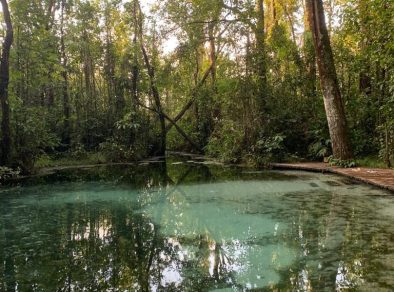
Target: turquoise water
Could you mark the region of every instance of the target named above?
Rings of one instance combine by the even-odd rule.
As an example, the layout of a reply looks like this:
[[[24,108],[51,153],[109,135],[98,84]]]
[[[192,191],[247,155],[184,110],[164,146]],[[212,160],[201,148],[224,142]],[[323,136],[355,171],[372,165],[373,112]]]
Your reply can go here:
[[[138,166],[113,166],[79,170],[69,170],[25,181],[21,184],[0,188],[0,291],[250,291],[332,291],[337,290],[394,291],[394,197],[389,193],[336,176],[290,171],[255,171],[171,159],[166,162],[144,163]]]

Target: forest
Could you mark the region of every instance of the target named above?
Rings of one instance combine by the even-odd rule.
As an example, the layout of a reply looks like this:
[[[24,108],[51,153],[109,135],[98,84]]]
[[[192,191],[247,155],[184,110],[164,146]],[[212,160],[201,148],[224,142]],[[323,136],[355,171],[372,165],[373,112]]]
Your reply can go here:
[[[164,0],[1,0],[2,10],[0,82],[1,122],[0,173],[18,171],[29,173],[40,167],[65,164],[131,162],[173,151],[203,154],[225,162],[264,165],[272,161],[322,161],[324,157],[341,166],[351,166],[355,163],[391,167],[394,156],[394,2],[389,0]]]
[[[394,0],[0,0],[0,291],[367,291],[394,291]]]

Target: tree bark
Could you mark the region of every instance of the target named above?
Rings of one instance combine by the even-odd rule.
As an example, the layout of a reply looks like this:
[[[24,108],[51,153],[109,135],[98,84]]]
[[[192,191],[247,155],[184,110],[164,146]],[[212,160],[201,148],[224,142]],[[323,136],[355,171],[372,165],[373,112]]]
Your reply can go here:
[[[133,110],[135,110],[139,100],[138,93],[138,88],[139,70],[138,57],[137,53],[138,49],[137,40],[138,32],[137,11],[137,2],[138,1],[134,0],[133,5],[134,28],[133,43],[134,52],[133,53],[132,76],[132,82],[133,106]]]
[[[158,156],[159,155],[165,155],[166,147],[166,129],[165,118],[162,107],[159,92],[156,85],[155,80],[155,71],[153,67],[151,65],[147,53],[141,39],[141,48],[148,73],[150,80],[150,85],[158,116],[159,116],[160,126],[160,136],[159,147],[157,151]]]
[[[289,12],[286,3],[282,5],[284,12],[289,22],[292,38],[294,44],[297,44],[297,41],[295,31],[294,21],[293,16],[294,18],[293,13]]]
[[[113,99],[117,97],[116,92],[115,69],[115,57],[113,51],[112,37],[111,33],[110,22],[111,14],[109,6],[106,6],[104,15],[105,15],[104,21],[105,25],[105,64],[104,68],[105,78],[107,85],[108,110],[107,114],[108,120],[108,127],[111,127],[116,120],[118,119],[120,110],[118,107],[118,101]]]
[[[209,56],[211,67],[211,75],[212,83],[215,87],[216,79],[216,48],[214,32],[215,22],[213,21],[209,23],[208,28],[209,48]]]
[[[316,53],[315,51],[313,37],[311,28],[312,28],[311,22],[312,18],[310,9],[305,9],[304,22],[305,31],[304,34],[304,42],[303,47],[304,55],[304,59],[306,67],[306,78],[305,82],[307,94],[310,98],[314,99],[316,96],[316,75],[317,71],[316,64]]]
[[[265,52],[265,29],[264,6],[264,0],[256,0],[256,6],[255,11],[257,20],[255,34],[256,41],[257,65],[257,71],[260,82],[265,83],[266,81],[266,75]]]
[[[195,86],[192,92],[192,97],[173,120],[176,124],[179,121],[192,106],[196,100],[197,96],[196,92],[197,94],[198,89],[202,87],[209,76],[210,73],[212,69],[212,66],[210,66],[205,72],[202,78],[199,83]],[[174,124],[167,125],[166,132],[168,132],[172,129],[173,125]]]
[[[163,112],[164,113],[162,113],[164,117],[168,122],[175,127],[178,132],[194,149],[198,151],[198,153],[203,153],[202,148],[201,150],[200,146],[193,142],[193,140],[177,125],[175,121],[168,116],[168,115]],[[157,110],[149,107],[140,103],[138,104],[143,108],[147,109],[158,114]]]
[[[323,5],[322,0],[306,0],[306,7],[310,18],[309,21],[313,35],[322,91],[323,91],[325,109],[327,118],[333,151],[333,154],[336,159],[347,160],[353,157],[348,137],[346,116],[340,91],[334,61],[330,40],[325,20]]]
[[[272,19],[271,28],[271,32],[272,34],[272,30],[278,25],[278,21],[276,5],[275,0],[271,0],[271,11]]]
[[[364,56],[363,65],[361,68],[359,75],[359,91],[369,97],[372,93],[372,79],[370,74],[371,70],[370,61],[366,58],[369,54],[365,53],[371,42],[369,35],[369,27],[368,20],[370,16],[369,13],[370,5],[368,5],[368,1],[362,0],[359,3],[358,7],[360,20],[359,18],[360,26],[360,31],[363,37],[360,43],[360,49]]]
[[[256,0],[255,6],[256,20],[255,34],[256,44],[256,56],[258,84],[258,94],[259,100],[258,100],[260,107],[260,114],[263,115],[265,111],[266,103],[266,84],[267,80],[266,77],[266,73],[267,69],[266,69],[265,30],[264,4],[264,0]]]
[[[62,0],[61,7],[61,19],[60,34],[61,32],[60,41],[60,45],[62,62],[62,74],[63,82],[62,86],[63,102],[63,113],[64,117],[63,128],[62,143],[68,148],[71,142],[70,136],[71,128],[70,121],[71,111],[69,98],[68,85],[68,62],[67,55],[65,49],[65,41],[64,39],[65,35],[64,28],[65,0]]]
[[[55,91],[53,79],[54,65],[55,64],[51,63],[49,64],[48,65],[48,70],[47,75],[48,81],[45,86],[42,94],[43,96],[43,100],[42,104],[44,105],[46,104],[49,108],[53,106],[55,101]],[[56,5],[55,0],[49,0],[45,15],[46,20],[45,29],[48,34],[49,34],[53,27],[55,16]],[[55,44],[51,42],[50,46],[55,50],[55,47],[54,49]]]
[[[0,96],[2,112],[2,121],[1,125],[2,133],[2,139],[1,150],[0,165],[8,165],[10,161],[11,151],[10,109],[9,105],[8,96],[9,74],[9,65],[10,51],[13,40],[13,29],[8,4],[6,0],[1,0],[2,7],[4,20],[6,25],[6,33],[3,44],[2,51],[0,67]]]
[[[140,46],[144,61],[148,74],[150,81],[151,94],[152,94],[155,104],[155,109],[158,115],[160,124],[159,144],[156,154],[164,157],[166,149],[166,141],[167,133],[166,128],[165,117],[162,106],[159,92],[156,83],[155,69],[152,65],[144,45],[143,34],[142,13],[139,1],[135,0],[134,4],[134,8],[138,6],[138,13],[139,18],[135,18],[138,25],[138,31],[140,42]]]
[[[46,31],[47,31],[51,30],[54,22],[55,11],[56,5],[55,0],[49,0],[46,13],[47,22],[46,25]]]

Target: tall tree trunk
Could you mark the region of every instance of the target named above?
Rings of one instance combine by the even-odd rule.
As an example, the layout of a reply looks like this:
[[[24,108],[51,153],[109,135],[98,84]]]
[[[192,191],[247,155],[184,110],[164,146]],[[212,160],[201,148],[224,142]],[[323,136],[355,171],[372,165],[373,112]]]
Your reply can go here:
[[[197,98],[197,93],[200,88],[204,85],[210,74],[210,72],[212,68],[212,66],[210,66],[205,72],[202,78],[194,88],[193,87],[192,94],[191,92],[192,97],[173,120],[176,123],[181,119],[192,106],[195,102]],[[169,124],[166,130],[168,132],[170,131],[173,126],[173,124]]]
[[[303,47],[304,55],[304,59],[306,67],[306,80],[305,84],[308,97],[314,99],[316,96],[316,75],[317,71],[316,64],[316,54],[314,46],[313,35],[311,28],[312,28],[312,24],[309,22],[312,18],[310,9],[305,9],[304,22],[305,31],[304,32],[304,42]]]
[[[164,156],[166,149],[166,141],[167,133],[166,128],[165,117],[162,106],[159,92],[156,83],[155,69],[152,65],[144,45],[143,37],[142,20],[142,14],[140,4],[138,0],[135,0],[136,5],[138,5],[139,18],[138,27],[139,37],[140,41],[140,45],[143,57],[148,74],[150,81],[150,85],[151,91],[155,104],[156,111],[158,115],[160,124],[159,143],[158,148],[156,152],[157,155]]]
[[[137,39],[138,35],[138,31],[137,10],[137,0],[134,0],[133,5],[134,30],[133,43],[133,48],[134,50],[133,55],[132,76],[132,81],[133,103],[133,110],[136,110],[137,105],[139,100],[138,93],[138,88],[139,70],[138,57],[137,53],[138,49]]]
[[[132,96],[131,105],[132,115],[136,116],[138,108],[139,98],[139,94],[138,83],[140,74],[139,69],[138,55],[137,53],[139,49],[138,46],[138,29],[137,10],[138,6],[137,4],[137,0],[133,0],[133,24],[134,28],[133,43],[133,60],[131,68],[132,72],[131,88],[132,92]],[[136,134],[136,130],[134,127],[130,127],[129,145],[133,145],[135,142]]]
[[[360,42],[360,49],[364,57],[363,64],[359,74],[359,88],[360,92],[368,96],[372,95],[372,79],[370,74],[371,68],[366,51],[370,44],[370,39],[368,33],[369,31],[368,26],[368,20],[370,16],[369,13],[369,8],[368,1],[361,0],[358,7],[360,20],[359,18],[360,26],[360,30],[362,35],[362,39]]]
[[[10,110],[8,98],[9,72],[9,63],[10,51],[13,40],[13,29],[8,4],[6,0],[1,0],[2,7],[4,20],[6,25],[6,33],[3,44],[2,49],[2,53],[0,62],[0,96],[2,112],[2,124],[1,122],[2,136],[1,150],[0,165],[8,165],[10,161],[11,151],[11,144],[10,121]]]
[[[200,44],[195,51],[195,58],[196,62],[195,67],[195,71],[193,75],[194,79],[194,86],[197,86],[199,82],[199,77],[203,62],[203,58],[204,48],[203,44]],[[195,132],[198,132],[200,127],[199,128],[201,117],[200,108],[198,102],[195,102],[193,107],[193,111],[195,116]]]
[[[265,111],[266,98],[266,92],[265,94],[266,86],[266,72],[265,39],[265,28],[264,5],[264,0],[256,0],[256,5],[255,9],[256,17],[256,26],[255,30],[256,46],[256,52],[257,56],[256,57],[257,65],[258,89],[258,95],[260,107],[261,114],[263,115]]]
[[[209,56],[211,67],[211,75],[212,83],[215,87],[216,79],[216,49],[215,38],[214,34],[215,22],[213,21],[211,21],[208,26],[209,49]]]
[[[46,12],[46,24],[45,29],[46,31],[50,31],[52,28],[54,21],[55,12],[56,6],[55,0],[49,0]]]
[[[297,45],[297,41],[296,37],[294,21],[294,17],[293,13],[288,11],[288,8],[286,3],[285,3],[282,5],[285,15],[289,22],[293,43]]]
[[[270,5],[271,19],[272,17],[271,22],[269,26],[270,34],[271,36],[274,29],[278,24],[277,10],[275,0],[271,0]]]
[[[45,85],[43,92],[43,99],[44,99],[42,103],[44,105],[46,104],[49,108],[53,106],[55,101],[55,91],[53,79],[54,66],[53,62],[48,65],[48,70],[47,75],[48,81]],[[45,29],[48,34],[49,35],[52,29],[54,22],[56,6],[55,0],[49,0],[48,5],[46,9],[45,19],[46,19]],[[52,41],[49,46],[55,51],[55,45]]]
[[[64,30],[65,4],[65,0],[62,0],[61,7],[61,19],[60,34],[61,32],[60,40],[60,44],[62,64],[62,74],[63,82],[62,86],[63,102],[63,109],[64,121],[63,128],[62,143],[65,147],[69,147],[70,143],[70,134],[71,130],[70,119],[71,112],[70,105],[68,87],[68,62],[67,55],[65,49],[65,39],[64,41],[65,34]]]
[[[325,20],[323,5],[322,0],[306,0],[306,6],[310,20],[311,28],[313,35],[321,85],[323,92],[325,108],[332,145],[334,157],[338,159],[345,160],[352,158],[352,153],[348,138],[346,117],[335,68],[334,60],[327,28]]]
[[[104,68],[106,84],[107,88],[107,100],[108,106],[107,119],[108,127],[112,129],[112,125],[119,116],[120,111],[117,100],[114,100],[114,97],[117,98],[116,92],[115,75],[115,58],[113,52],[113,47],[110,23],[111,14],[109,6],[106,6],[104,15],[105,15],[104,21],[105,25],[105,64]]]
[[[150,80],[150,84],[153,98],[155,102],[156,110],[159,117],[160,127],[160,136],[159,147],[157,151],[158,156],[159,155],[165,155],[166,145],[166,129],[165,118],[162,107],[159,92],[155,82],[155,71],[153,67],[152,67],[148,56],[144,46],[141,39],[141,48],[148,73]]]

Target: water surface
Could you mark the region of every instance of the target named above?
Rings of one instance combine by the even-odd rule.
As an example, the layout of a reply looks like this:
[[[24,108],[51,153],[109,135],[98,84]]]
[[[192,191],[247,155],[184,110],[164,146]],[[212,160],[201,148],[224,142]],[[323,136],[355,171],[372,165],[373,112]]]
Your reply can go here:
[[[394,197],[387,192],[336,176],[290,171],[255,171],[171,159],[166,162],[144,163],[137,166],[115,166],[78,170],[69,170],[38,178],[28,180],[16,186],[3,187],[0,192],[0,291],[228,291],[267,290],[328,291],[339,290],[392,291],[394,287]]]

